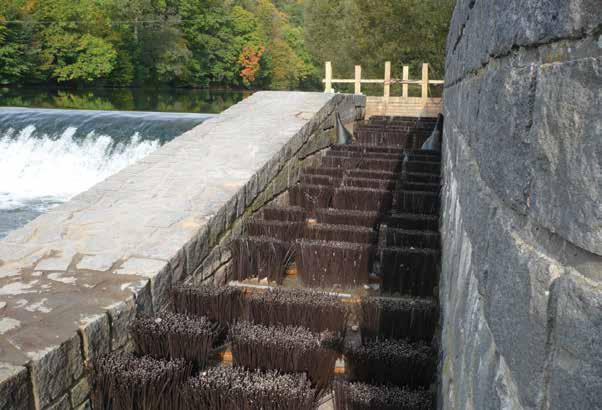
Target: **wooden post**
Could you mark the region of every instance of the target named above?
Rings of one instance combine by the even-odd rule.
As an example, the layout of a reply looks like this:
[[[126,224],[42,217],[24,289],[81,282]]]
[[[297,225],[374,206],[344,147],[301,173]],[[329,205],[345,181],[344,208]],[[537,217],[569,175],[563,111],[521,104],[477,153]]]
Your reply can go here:
[[[429,75],[429,64],[425,62],[422,66],[422,99],[424,100],[428,99],[428,95]]]
[[[361,65],[356,65],[355,68],[355,94],[361,94],[361,71],[362,73]]]
[[[407,83],[403,83],[402,86],[402,97],[404,98],[408,98],[409,96],[409,86]],[[409,66],[403,66],[403,75],[402,80],[404,81],[408,81],[409,79]]]
[[[330,61],[325,62],[325,92],[327,93],[331,93],[333,92],[332,85],[332,66]]]
[[[390,94],[391,69],[391,62],[387,61],[385,64],[384,85],[384,97],[385,101],[388,101]]]

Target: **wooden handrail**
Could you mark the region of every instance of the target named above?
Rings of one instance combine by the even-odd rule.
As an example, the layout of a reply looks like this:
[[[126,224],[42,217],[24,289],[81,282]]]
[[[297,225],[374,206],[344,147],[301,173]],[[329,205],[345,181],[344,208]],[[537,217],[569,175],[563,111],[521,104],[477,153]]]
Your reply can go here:
[[[355,65],[355,79],[332,79],[332,66],[331,62],[326,62],[325,67],[326,78],[322,80],[325,85],[325,92],[333,92],[332,84],[355,84],[354,90],[355,94],[361,94],[361,84],[383,84],[384,88],[383,96],[385,100],[388,100],[390,95],[390,85],[398,84],[402,84],[402,96],[407,99],[409,95],[408,89],[408,85],[421,85],[421,89],[422,99],[428,99],[428,85],[440,85],[444,84],[444,80],[433,80],[429,78],[429,66],[426,62],[422,66],[422,79],[418,80],[409,80],[409,66],[403,66],[403,79],[391,78],[391,65],[389,61],[385,63],[385,79],[361,79],[362,71],[361,66]]]

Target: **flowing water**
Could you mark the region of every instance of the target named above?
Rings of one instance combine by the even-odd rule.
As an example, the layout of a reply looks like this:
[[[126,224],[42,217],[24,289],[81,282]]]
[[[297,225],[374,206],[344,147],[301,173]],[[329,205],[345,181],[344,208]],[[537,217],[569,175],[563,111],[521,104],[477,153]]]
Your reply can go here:
[[[66,201],[157,149],[163,144],[199,124],[211,116],[210,114],[125,111],[27,108],[0,107],[0,238],[51,208]],[[30,95],[16,100],[14,96],[9,98],[0,92],[0,105],[43,106],[70,106],[52,99],[53,93],[42,93],[35,99]],[[200,108],[198,101],[167,105],[158,104],[157,98],[149,103],[100,105],[112,109],[117,108],[171,110],[179,108],[194,110]],[[243,96],[234,96],[228,101],[205,107],[209,113],[221,110],[240,100]],[[98,106],[98,99],[91,104],[78,102],[77,105],[87,107]],[[22,96],[29,95],[21,89]]]

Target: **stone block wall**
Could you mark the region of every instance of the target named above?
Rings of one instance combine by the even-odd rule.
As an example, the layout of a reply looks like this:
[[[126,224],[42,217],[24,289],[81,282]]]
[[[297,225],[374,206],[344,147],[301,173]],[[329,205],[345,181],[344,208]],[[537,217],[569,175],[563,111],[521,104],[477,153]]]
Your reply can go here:
[[[602,10],[599,0],[458,0],[448,36],[444,101],[444,177],[442,222],[443,264],[439,291],[441,306],[440,408],[450,409],[602,409]]]
[[[337,111],[350,128],[365,115],[365,97],[339,94],[288,92],[260,92],[182,135],[147,157],[14,232],[0,242],[0,410],[91,410],[89,374],[93,358],[111,351],[132,349],[128,326],[137,315],[150,314],[167,306],[171,286],[187,281],[224,283],[229,266],[228,239],[240,229],[243,221],[266,203],[284,197],[288,188],[297,182],[301,165],[315,160],[334,140],[334,118]]]

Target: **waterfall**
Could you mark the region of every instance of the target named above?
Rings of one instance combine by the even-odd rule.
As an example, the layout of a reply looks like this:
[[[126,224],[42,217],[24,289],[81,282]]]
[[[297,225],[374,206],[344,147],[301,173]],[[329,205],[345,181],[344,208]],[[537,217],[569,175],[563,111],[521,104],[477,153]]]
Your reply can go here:
[[[5,236],[6,232],[24,224],[49,208],[69,199],[152,152],[165,143],[207,119],[210,115],[194,114],[39,109],[0,108],[0,237]]]

